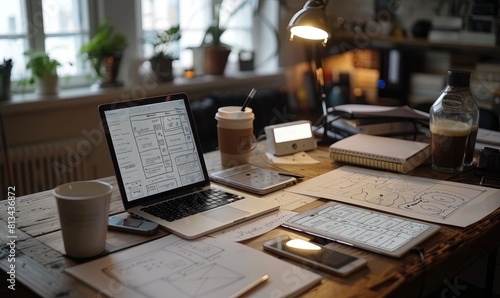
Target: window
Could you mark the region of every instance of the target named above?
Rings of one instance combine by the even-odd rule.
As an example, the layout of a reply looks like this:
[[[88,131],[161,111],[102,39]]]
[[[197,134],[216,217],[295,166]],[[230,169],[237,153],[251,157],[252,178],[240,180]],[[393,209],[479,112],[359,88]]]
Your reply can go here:
[[[194,47],[198,47],[202,44],[205,32],[212,21],[212,8],[213,4],[216,0],[141,0],[142,20],[142,28],[143,40],[150,40],[154,35],[155,31],[168,29],[171,26],[179,24],[182,31],[182,37],[178,46],[178,67],[182,69],[191,68],[193,63],[193,55],[190,48]],[[227,30],[222,37],[222,41],[236,50],[231,52],[230,61],[235,61],[239,50],[251,51],[253,49],[251,28],[252,29],[252,1],[244,0],[227,0],[222,3],[220,11],[221,24],[226,26]],[[143,53],[145,58],[151,57],[153,53],[153,48],[151,44],[145,43],[143,47]]]
[[[28,38],[26,12],[25,2],[21,0],[0,0],[0,5],[5,8],[9,6],[9,9],[4,9],[0,10],[0,59],[12,59],[14,63],[11,76],[13,78],[20,78],[24,71],[24,61],[23,52],[28,49]]]
[[[78,52],[82,44],[89,40],[88,4],[86,0],[0,0],[0,5],[9,8],[0,11],[0,59],[13,59],[12,80],[19,80],[27,75],[25,68],[26,60],[23,54],[26,50],[46,51],[50,57],[58,60],[63,66],[58,70],[60,76],[83,77],[88,71],[88,67],[79,56]]]
[[[182,37],[177,46],[177,54],[180,59],[174,62],[174,66],[178,71],[193,67],[193,53],[190,48],[199,47],[202,43],[205,32],[212,21],[213,7],[214,2],[222,0],[150,0],[131,1],[109,0],[104,1],[90,0],[0,0],[0,4],[7,8],[0,11],[0,64],[2,59],[12,59],[14,63],[11,80],[21,80],[29,74],[25,71],[26,60],[23,54],[26,50],[44,51],[64,65],[59,70],[60,76],[71,78],[59,80],[60,87],[77,86],[89,86],[92,82],[90,64],[77,54],[82,45],[90,40],[90,32],[96,29],[101,18],[110,15],[116,27],[132,19],[137,20],[137,30],[128,30],[124,32],[128,40],[127,55],[134,58],[138,55],[147,59],[153,55],[153,45],[144,41],[153,39],[155,31],[167,29],[174,25],[181,25]],[[270,37],[259,22],[253,23],[257,0],[224,0],[221,10],[221,23],[228,27],[221,40],[231,46],[233,50],[229,59],[229,65],[236,66],[238,51],[260,51],[274,48],[274,42],[269,46]],[[274,9],[265,9],[266,14],[270,13],[273,20],[278,16],[277,4]],[[256,44],[260,38],[266,43],[266,47],[256,48],[253,43],[255,38]],[[19,91],[18,83],[12,83],[11,88],[14,93]],[[278,0],[262,2],[267,4],[278,3]],[[115,9],[117,5],[121,5],[119,10]]]
[[[87,6],[84,0],[42,0],[43,25],[45,36],[44,48],[52,57],[56,57],[62,65],[62,75],[70,75],[68,76],[82,75],[87,72],[86,65],[78,55],[79,50],[83,44],[89,40],[89,30],[87,10]]]
[[[151,42],[154,38],[156,31],[165,30],[175,25],[179,24],[179,15],[178,0],[143,0],[141,4],[143,38],[144,44],[143,49],[145,57],[152,57],[154,49]]]

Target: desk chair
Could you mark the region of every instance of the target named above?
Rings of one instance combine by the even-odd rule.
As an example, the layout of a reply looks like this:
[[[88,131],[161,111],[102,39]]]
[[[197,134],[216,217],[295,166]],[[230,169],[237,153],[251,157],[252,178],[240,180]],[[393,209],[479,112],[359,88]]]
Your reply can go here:
[[[485,109],[480,107],[479,127],[482,128],[491,130],[498,131],[500,130],[500,117],[494,111]],[[415,106],[412,108],[428,113],[433,103],[423,103]]]

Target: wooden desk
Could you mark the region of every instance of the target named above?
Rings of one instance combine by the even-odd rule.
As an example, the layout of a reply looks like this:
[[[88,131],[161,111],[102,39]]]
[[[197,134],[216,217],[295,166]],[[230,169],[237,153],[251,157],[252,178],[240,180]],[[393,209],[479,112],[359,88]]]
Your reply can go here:
[[[478,223],[466,228],[458,228],[445,226],[434,236],[422,243],[425,253],[425,277],[420,259],[416,253],[409,252],[401,258],[395,259],[338,244],[330,244],[340,250],[368,259],[368,267],[347,278],[342,278],[318,272],[325,277],[322,283],[303,296],[306,297],[402,297],[407,295],[416,296],[422,284],[424,295],[441,286],[447,281],[453,284],[452,277],[472,264],[478,259],[486,256],[500,245],[500,208]],[[4,273],[9,271],[9,264],[15,264],[16,296],[34,294],[47,297],[94,297],[99,296],[97,292],[81,282],[62,272],[66,268],[76,265],[75,261],[64,257],[64,251],[55,201],[49,191],[43,192],[16,198],[15,203],[16,214],[15,221],[15,262],[9,262],[8,232],[8,201],[2,201],[0,208],[1,253],[0,258],[0,267]],[[312,165],[282,165],[278,167],[269,163],[263,156],[264,152],[262,143],[251,157],[251,164],[302,174],[308,179],[340,166],[330,161],[327,148],[319,148],[309,154],[321,163]],[[109,231],[107,242],[107,249],[110,253],[166,235],[165,231],[150,237]],[[454,176],[432,171],[429,165],[423,165],[410,174],[417,176],[470,183],[478,183],[478,177],[474,177],[472,168],[459,175]],[[249,246],[261,250],[264,242],[280,235],[286,234],[302,238],[310,237],[283,228],[279,228],[244,243]],[[113,192],[110,214],[119,214],[124,212],[118,190]],[[219,152],[212,152],[205,155],[209,171],[219,170]],[[2,278],[0,294],[13,294],[8,288],[7,278]],[[319,200],[295,210],[303,211],[324,203]],[[102,179],[116,186],[116,181],[113,176]]]

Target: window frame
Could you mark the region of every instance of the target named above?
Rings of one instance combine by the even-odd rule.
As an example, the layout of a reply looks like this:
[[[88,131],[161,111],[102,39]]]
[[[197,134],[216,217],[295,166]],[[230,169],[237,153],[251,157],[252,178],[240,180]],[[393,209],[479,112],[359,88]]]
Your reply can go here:
[[[258,23],[259,19],[255,17],[253,13],[256,3],[251,1],[243,4],[247,6],[237,13],[247,13],[246,9],[250,10],[251,23],[249,26],[238,24],[234,24],[234,15],[229,23],[225,17],[222,21],[229,26],[226,35],[238,36],[238,32],[247,32],[249,39],[246,45],[241,40],[232,42],[223,37],[223,41],[230,45],[232,50],[228,60],[228,64],[226,67],[226,72],[239,72],[238,61],[238,55],[240,51],[249,52],[253,52],[255,57],[262,57],[261,61],[254,61],[254,66],[256,70],[260,69],[275,70],[278,68],[278,56],[272,57],[268,56],[275,56],[271,53],[269,53],[269,48],[261,49],[257,45],[265,40],[259,34],[262,30],[266,30],[264,25]],[[174,62],[174,71],[177,75],[182,74],[182,71],[193,67],[193,55],[186,49],[196,48],[202,44],[202,38],[194,45],[190,42],[186,42],[184,32],[183,36],[179,43],[179,59]],[[269,13],[274,13],[278,18],[279,10],[279,3],[276,1],[269,1],[269,3],[262,3],[271,10],[262,12],[267,17]],[[217,0],[209,0],[202,5],[206,5],[207,9],[204,13],[206,14],[208,19],[211,20],[214,13],[214,4]],[[187,30],[182,26],[190,21],[185,19],[186,13],[179,11],[178,19],[182,29]],[[204,28],[187,28],[192,32],[198,32],[195,34],[203,37],[205,31],[209,24],[206,24]],[[144,30],[142,26],[142,19],[139,19],[137,24],[139,37],[137,38],[142,38],[148,30]],[[152,57],[146,56],[145,46],[141,45],[140,55],[145,61]],[[192,10],[189,14],[195,14],[200,13],[200,10]],[[182,10],[181,0],[176,0],[179,2],[178,6],[179,10]],[[145,0],[137,0],[140,7]],[[275,26],[278,27],[278,20],[276,20]],[[259,63],[264,61],[265,64]],[[267,39],[270,36],[266,35]]]
[[[42,0],[22,0],[25,9],[26,35],[19,35],[26,40],[28,50],[42,51],[46,52],[45,43],[46,38],[57,37],[83,35],[86,43],[96,30],[98,22],[97,5],[97,0],[83,0],[81,5],[86,6],[86,11],[79,14],[86,14],[82,17],[88,19],[83,21],[87,29],[79,33],[51,33],[47,34],[44,29],[44,17],[43,13]],[[90,86],[93,82],[90,77],[90,68],[85,61],[81,61],[84,65],[84,73],[71,76],[66,76],[63,74],[59,74],[59,89],[65,89],[79,87]],[[36,87],[32,84],[21,84],[22,79],[30,75],[26,69],[22,78],[16,78],[11,81],[11,92],[21,94],[32,93]]]
[[[123,4],[122,0],[108,0],[104,1],[92,0],[84,0],[83,3],[87,5],[88,19],[88,36],[89,40],[95,33],[100,21],[108,14],[112,23],[119,28],[125,24],[130,24],[130,20],[133,20],[133,30],[129,29],[123,32],[128,40],[128,46],[125,56],[126,60],[120,68],[120,80],[124,81],[125,85],[129,84],[131,74],[127,70],[134,66],[134,59],[145,60],[142,45],[142,23],[140,9],[140,0],[126,1],[127,5],[122,5],[120,11],[115,11],[117,5]],[[24,6],[28,32],[24,42],[27,42],[30,49],[45,50],[45,34],[31,34],[30,30],[40,29],[40,17],[43,21],[42,4],[42,0],[22,0]],[[271,63],[268,59],[264,59],[266,64],[260,64],[257,60],[262,60],[268,56],[267,51],[271,50],[269,46],[263,47],[258,46],[264,39],[269,38],[269,34],[261,34],[263,29],[262,25],[258,22],[251,26],[255,55],[256,53],[255,70],[260,71],[276,70],[279,66],[279,55],[273,55]],[[71,76],[69,80],[62,75],[59,81],[59,86],[61,90],[65,90],[73,88],[92,88],[94,82],[92,79],[90,67],[87,62],[84,67],[88,67],[88,71],[79,76]],[[28,94],[34,90],[34,85],[29,85],[23,88],[17,83],[20,81],[12,81],[11,86],[11,93],[22,96]],[[266,15],[272,15],[271,20],[277,15],[278,5],[273,1],[266,1],[265,4],[274,7],[270,10],[264,9]],[[234,74],[234,71],[239,72],[237,61],[228,61],[228,66],[226,69],[226,75]],[[182,76],[181,70],[189,66],[173,63],[176,68],[176,76]]]

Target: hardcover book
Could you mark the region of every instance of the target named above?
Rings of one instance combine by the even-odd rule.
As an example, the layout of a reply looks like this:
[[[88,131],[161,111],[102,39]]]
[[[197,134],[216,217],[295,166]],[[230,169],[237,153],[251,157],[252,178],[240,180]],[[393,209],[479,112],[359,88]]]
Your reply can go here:
[[[408,121],[402,120],[400,121],[377,118],[358,118],[354,119],[342,119],[336,120],[340,126],[342,121],[346,125],[348,125],[356,130],[360,133],[374,135],[398,135],[414,133],[418,133],[420,129],[421,125],[415,121]]]

